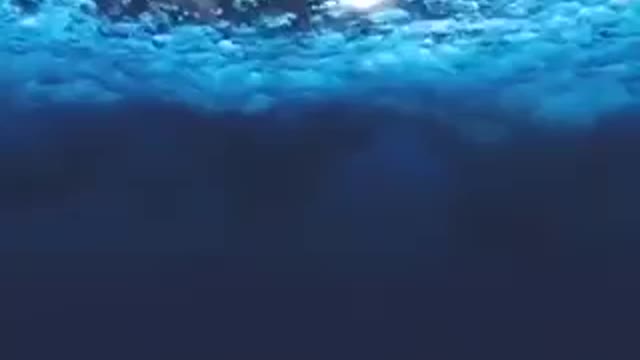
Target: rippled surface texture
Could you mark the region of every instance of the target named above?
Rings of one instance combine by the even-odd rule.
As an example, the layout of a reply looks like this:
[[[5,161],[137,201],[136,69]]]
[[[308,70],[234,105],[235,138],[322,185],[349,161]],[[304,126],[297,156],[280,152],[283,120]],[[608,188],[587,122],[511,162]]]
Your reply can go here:
[[[440,110],[443,97],[460,109],[487,106],[506,112],[527,113],[534,121],[588,124],[594,117],[635,103],[640,95],[637,82],[639,54],[640,3],[630,0],[582,0],[577,1],[529,0],[484,2],[464,1],[437,2],[444,8],[435,16],[388,4],[346,16],[351,8],[334,4],[317,11],[310,31],[284,31],[288,24],[286,15],[273,16],[249,26],[214,20],[211,25],[180,25],[162,33],[151,31],[155,18],[142,16],[144,20],[112,23],[91,15],[76,0],[47,0],[38,13],[25,15],[4,2],[0,11],[2,84],[8,101],[19,106],[38,106],[61,103],[111,102],[133,97],[179,101],[210,110],[264,111],[285,103],[297,102],[301,104],[338,98],[357,103],[377,104],[410,112],[427,103]],[[464,94],[470,92],[484,94],[470,101]]]

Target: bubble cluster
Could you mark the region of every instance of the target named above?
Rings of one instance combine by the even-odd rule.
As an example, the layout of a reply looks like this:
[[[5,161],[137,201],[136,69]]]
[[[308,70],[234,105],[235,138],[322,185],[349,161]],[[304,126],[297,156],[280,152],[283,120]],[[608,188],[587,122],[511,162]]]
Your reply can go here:
[[[391,107],[410,112],[457,102],[459,107],[465,107],[468,91],[484,93],[483,101],[506,112],[519,112],[548,125],[559,120],[586,125],[603,113],[635,104],[640,96],[638,77],[640,73],[640,2],[613,0],[554,1],[550,0],[446,1],[398,1],[355,13],[347,7],[335,7],[340,2],[316,4],[310,28],[284,32],[296,14],[266,12],[251,23],[235,23],[219,19],[206,24],[196,23],[175,24],[158,31],[157,16],[112,22],[93,12],[87,0],[45,0],[37,12],[25,12],[6,2],[0,5],[0,27],[3,37],[0,47],[1,84],[8,89],[13,106],[42,106],[59,103],[113,102],[140,97],[180,102],[212,111],[265,111],[283,104],[304,104],[331,99]]]

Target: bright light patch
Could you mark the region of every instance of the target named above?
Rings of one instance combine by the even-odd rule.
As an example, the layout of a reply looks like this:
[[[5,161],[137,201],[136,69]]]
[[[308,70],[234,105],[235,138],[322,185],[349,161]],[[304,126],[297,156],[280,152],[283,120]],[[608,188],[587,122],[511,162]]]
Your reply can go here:
[[[38,19],[36,17],[30,16],[32,17],[26,17],[19,21],[19,24],[22,26],[31,28],[36,27],[39,25]]]
[[[381,5],[385,0],[340,0],[340,3],[342,6],[354,8],[360,10],[366,10],[371,9],[377,6],[377,5]]]

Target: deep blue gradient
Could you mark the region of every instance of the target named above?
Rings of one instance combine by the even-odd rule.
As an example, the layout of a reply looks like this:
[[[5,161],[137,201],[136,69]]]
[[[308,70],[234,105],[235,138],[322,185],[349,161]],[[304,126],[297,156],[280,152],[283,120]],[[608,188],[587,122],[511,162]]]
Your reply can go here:
[[[640,266],[640,166],[640,86],[640,0],[396,0],[359,10],[347,1],[258,1],[253,5],[223,0],[221,18],[211,16],[215,0],[168,0],[180,6],[162,11],[144,1],[38,0],[39,6],[0,0],[0,359],[136,359],[437,359],[636,359]]]
[[[67,107],[5,114],[17,121],[3,122],[0,184],[2,240],[0,266],[1,318],[7,359],[186,359],[287,357],[304,359],[351,358],[468,358],[488,353],[535,359],[550,353],[566,358],[586,354],[617,359],[633,343],[632,328],[640,319],[638,291],[640,236],[640,184],[638,111],[632,108],[602,117],[592,129],[547,130],[521,125],[508,139],[490,142],[474,141],[447,122],[425,116],[406,116],[378,109],[334,104],[309,108],[297,118],[285,117],[277,110],[252,117],[235,113],[208,115],[168,104],[142,103],[107,107]]]

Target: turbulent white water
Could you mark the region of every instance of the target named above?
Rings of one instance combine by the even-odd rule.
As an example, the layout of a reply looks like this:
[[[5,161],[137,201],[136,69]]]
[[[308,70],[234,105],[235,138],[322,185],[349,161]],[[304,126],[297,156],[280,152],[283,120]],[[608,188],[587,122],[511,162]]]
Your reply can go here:
[[[263,111],[283,103],[296,104],[337,99],[396,108],[406,112],[423,111],[425,107],[445,107],[452,111],[476,113],[485,105],[509,113],[524,114],[545,124],[560,120],[574,124],[587,124],[601,114],[635,104],[640,97],[640,0],[505,0],[493,2],[495,11],[480,11],[478,3],[471,1],[447,2],[449,14],[439,19],[428,20],[389,4],[354,14],[351,26],[328,26],[318,19],[313,30],[296,33],[271,31],[287,24],[287,17],[265,19],[257,27],[239,26],[220,23],[209,26],[184,25],[175,27],[166,34],[147,31],[152,21],[110,23],[82,10],[78,0],[49,0],[36,14],[22,14],[5,1],[0,8],[0,77],[6,101],[15,106],[33,106],[64,103],[105,103],[132,98],[147,98],[177,101],[212,110]],[[326,6],[324,19],[332,17],[339,5]]]

